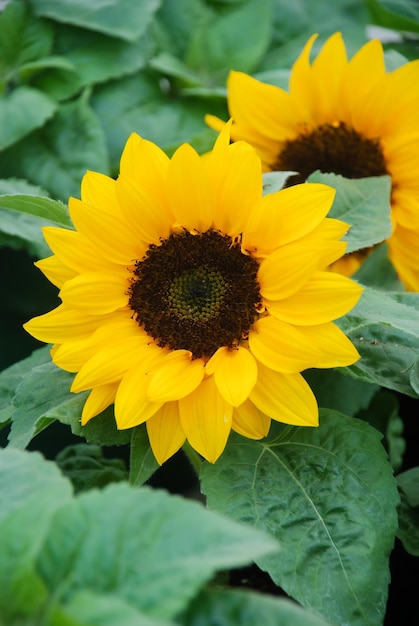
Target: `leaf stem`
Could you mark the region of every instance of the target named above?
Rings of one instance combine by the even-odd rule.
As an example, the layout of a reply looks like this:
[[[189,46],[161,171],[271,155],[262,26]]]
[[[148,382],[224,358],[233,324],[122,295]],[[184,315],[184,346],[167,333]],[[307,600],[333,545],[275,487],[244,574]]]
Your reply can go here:
[[[183,450],[191,464],[198,478],[200,476],[202,461],[200,456],[191,446],[188,441],[184,441]]]

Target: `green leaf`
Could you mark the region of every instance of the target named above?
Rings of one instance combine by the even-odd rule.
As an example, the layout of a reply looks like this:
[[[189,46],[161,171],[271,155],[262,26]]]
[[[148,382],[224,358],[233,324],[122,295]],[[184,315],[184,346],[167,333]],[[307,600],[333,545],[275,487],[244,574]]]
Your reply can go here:
[[[27,249],[30,254],[38,258],[48,256],[52,253],[44,239],[41,228],[47,226],[72,227],[66,206],[60,202],[45,197],[24,195],[2,195],[0,199],[0,232],[18,242]]]
[[[419,8],[416,2],[400,2],[400,0],[368,0],[367,4],[370,11],[372,22],[374,23],[393,30],[398,30],[419,33]]]
[[[154,13],[160,6],[162,0],[144,0],[134,3],[130,0],[92,0],[87,3],[83,0],[29,0],[36,15],[47,17],[57,21],[100,32],[129,41],[135,41],[144,33],[149,25]]]
[[[370,254],[365,259],[360,267],[352,278],[364,285],[388,291],[392,291],[403,290],[404,288],[398,276],[396,271],[389,258],[388,244],[382,243],[372,250]]]
[[[334,187],[336,191],[336,197],[328,216],[334,218],[339,219],[350,225],[350,229],[344,239],[348,241],[347,253],[370,247],[387,239],[392,232],[390,196],[391,188],[391,178],[386,176],[352,179],[348,179],[336,174],[316,172],[308,177],[308,182],[318,182]]]
[[[263,174],[263,193],[268,194],[275,193],[280,190],[283,189],[289,177],[296,173],[295,172],[289,171],[276,171],[272,172],[268,172]]]
[[[43,626],[140,626],[176,626],[174,622],[163,621],[153,617],[147,616],[120,598],[85,590],[81,590],[74,595],[68,603],[62,608],[53,607],[50,612]]]
[[[318,405],[322,407],[336,410],[353,417],[362,409],[366,409],[369,403],[379,387],[375,385],[343,375],[339,369],[333,370],[312,369],[304,372],[303,375],[312,389],[316,397]]]
[[[37,366],[50,362],[50,347],[46,346],[35,351],[28,357],[14,364],[0,372],[0,408],[2,409],[10,405],[15,394],[17,387],[30,372]]]
[[[194,31],[184,60],[187,65],[204,75],[208,84],[219,83],[224,83],[229,71],[233,69],[249,73],[253,71],[267,49],[272,35],[273,0],[248,0],[219,15],[209,24],[203,25]],[[242,35],[248,33],[247,37]]]
[[[69,196],[79,196],[80,184],[82,177],[88,169],[107,174],[109,167],[106,145],[102,127],[96,116],[83,97],[75,101],[62,105],[55,116],[43,129],[32,134],[31,141],[22,141],[4,153],[0,159],[0,165],[5,175],[20,176],[47,189],[56,198],[67,201]]]
[[[123,483],[107,486],[102,492],[93,491],[80,495],[74,502],[58,511],[38,563],[39,570],[50,592],[57,601],[65,601],[82,589],[109,596],[116,596],[130,605],[152,616],[170,619],[183,610],[189,601],[217,570],[243,564],[279,548],[277,543],[268,535],[234,523],[206,510],[201,504],[170,495],[166,492],[147,488],[135,488]]]
[[[128,475],[123,459],[113,459],[105,458],[101,447],[96,445],[82,444],[67,446],[56,455],[55,461],[65,476],[70,479],[74,487],[76,493],[89,490],[95,488],[103,488],[104,486],[113,482],[118,482],[127,479]]]
[[[411,305],[412,301],[419,302],[419,294],[410,294],[406,300],[409,304],[402,304],[402,296],[387,294],[366,287],[359,302],[351,312],[336,322],[352,341],[361,355],[361,359],[352,366],[339,370],[359,379],[401,392],[412,397],[418,397],[414,382],[419,354],[419,309]]]
[[[130,482],[132,485],[139,486],[143,484],[152,476],[159,466],[150,447],[149,441],[145,425],[145,423],[132,429],[132,436],[130,444]]]
[[[2,591],[0,595],[0,623],[9,625],[29,622],[23,621],[24,616],[29,615],[35,616],[42,607],[47,595],[46,587],[35,571],[35,560],[49,531],[51,520],[56,510],[71,498],[71,485],[59,472],[53,463],[46,463],[39,453],[25,453],[15,450],[0,450],[0,583]]]
[[[23,65],[49,55],[53,45],[53,29],[46,21],[33,18],[24,3],[12,1],[6,4],[0,13],[0,80],[8,82],[14,79],[16,74]]]
[[[401,495],[401,503],[399,511],[399,526],[397,534],[407,552],[415,556],[419,556],[419,491],[418,487],[419,483],[419,467],[415,467],[397,475],[396,479]]]
[[[7,179],[0,179],[0,196],[14,195],[39,196],[47,196],[48,194],[45,190],[38,186],[30,184],[29,182],[23,179],[13,178],[9,178]]]
[[[181,620],[182,626],[254,626],[258,625],[269,626],[329,626],[327,621],[285,598],[277,598],[261,594],[236,590],[217,590],[212,589],[202,592],[194,599]]]
[[[6,94],[0,94],[0,151],[5,150],[36,129],[44,125],[47,120],[52,117],[56,109],[56,105],[50,98],[39,91],[30,87],[21,86]]]
[[[271,435],[263,441],[250,441],[237,436],[231,437],[223,454],[215,465],[203,464],[202,487],[209,507],[237,520],[268,530],[278,538],[282,548],[277,554],[257,560],[257,564],[269,573],[273,581],[304,606],[311,608],[333,623],[357,625],[381,625],[386,606],[387,589],[390,579],[388,561],[396,533],[398,495],[393,473],[377,431],[362,421],[328,410],[322,410],[319,428],[285,428],[275,437],[278,428],[271,428]]]
[[[82,427],[80,423],[80,417],[88,392],[76,394],[69,392],[74,375],[59,369],[53,363],[49,362],[34,367],[23,375],[12,400],[13,409],[11,413],[12,425],[9,437],[9,444],[14,447],[25,448],[34,436],[56,420],[70,426],[73,433],[84,438],[89,442],[100,445],[121,445],[129,442],[131,437],[131,430],[117,430],[111,406]]]

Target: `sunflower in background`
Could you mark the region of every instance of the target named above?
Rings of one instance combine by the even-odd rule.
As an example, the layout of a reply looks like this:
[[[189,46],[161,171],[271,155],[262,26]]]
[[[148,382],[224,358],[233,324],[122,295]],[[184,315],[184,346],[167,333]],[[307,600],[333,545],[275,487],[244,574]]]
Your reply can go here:
[[[348,312],[358,302],[362,289],[355,281],[323,269],[344,254],[347,245],[341,239],[348,227],[342,221],[326,218],[334,199],[334,189],[322,184],[301,184],[263,197],[261,163],[254,149],[244,142],[230,143],[229,124],[219,136],[212,152],[203,159],[186,143],[169,159],[157,146],[133,133],[124,149],[118,180],[90,171],[83,177],[81,199],[70,198],[69,209],[76,230],[48,227],[43,232],[54,255],[36,264],[60,290],[61,306],[26,323],[26,330],[40,340],[53,344],[52,360],[63,369],[75,373],[72,392],[91,390],[80,418],[83,425],[114,402],[116,424],[122,430],[145,422],[154,455],[160,464],[176,452],[187,438],[192,447],[210,462],[215,462],[224,449],[231,429],[255,440],[267,435],[271,420],[310,427],[319,424],[316,399],[300,372],[311,367],[326,368],[350,365],[360,358],[352,343],[332,321]]]
[[[231,135],[234,141],[245,140],[255,148],[262,161],[264,171],[294,171],[299,173],[292,182],[303,182],[313,171],[331,172],[349,178],[390,175],[392,182],[391,199],[393,231],[388,241],[390,258],[406,288],[413,291],[419,290],[419,60],[408,63],[393,72],[386,72],[382,44],[377,40],[368,41],[348,62],[344,42],[339,32],[328,39],[314,61],[310,65],[310,53],[316,34],[311,37],[292,68],[288,92],[278,87],[263,83],[243,73],[231,71],[227,84],[229,113],[233,120]],[[368,251],[349,255],[334,266],[349,276],[357,270]],[[213,129],[220,130],[225,123],[209,114],[205,120]]]

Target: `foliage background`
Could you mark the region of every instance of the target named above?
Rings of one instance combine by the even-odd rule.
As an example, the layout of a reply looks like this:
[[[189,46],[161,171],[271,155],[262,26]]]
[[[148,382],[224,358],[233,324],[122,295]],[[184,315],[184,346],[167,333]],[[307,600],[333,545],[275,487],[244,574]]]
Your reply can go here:
[[[112,0],[108,2],[73,0],[15,0],[2,3],[0,17],[0,275],[0,370],[28,356],[39,344],[25,333],[20,325],[32,316],[46,312],[58,304],[56,291],[32,265],[34,259],[49,254],[40,234],[41,219],[22,208],[25,195],[43,196],[66,203],[70,195],[78,197],[81,179],[87,168],[116,176],[121,152],[130,133],[134,131],[160,145],[169,155],[185,140],[202,152],[211,147],[216,134],[204,125],[205,112],[227,118],[225,83],[229,69],[241,70],[285,88],[290,67],[311,33],[319,32],[316,50],[333,31],[342,31],[350,56],[373,34],[383,36],[389,65],[400,63],[400,54],[409,59],[419,58],[419,4],[413,0],[402,4],[392,0],[343,0],[332,3],[327,0],[188,0]],[[93,464],[90,451],[86,456],[84,471],[72,465],[70,452],[63,451],[67,445],[85,441],[57,421],[30,441],[35,432],[14,434],[26,438],[29,449],[41,451],[47,459],[56,459],[78,487],[97,486],[125,478],[125,467],[129,460],[127,446],[104,448],[103,455],[113,461],[96,473],[91,466],[100,467],[100,453]],[[396,386],[374,401],[380,404],[375,414],[384,416],[381,430],[390,424],[394,431],[388,437],[390,453],[400,473],[418,465],[419,453],[418,400]],[[385,623],[394,624],[401,608],[415,597],[419,560],[404,550],[398,538],[391,559],[392,576]],[[197,481],[181,453],[154,474],[152,484],[185,495],[196,494]],[[336,391],[335,408],[351,415],[368,405],[349,408],[350,394],[341,399],[338,376],[329,383]],[[58,203],[42,204],[42,219],[50,224],[62,217]],[[317,381],[318,400],[322,404],[322,378]],[[419,609],[408,617],[413,625],[419,618]],[[5,446],[9,427],[0,433]],[[232,559],[228,566],[242,565]],[[316,386],[315,371],[310,382]]]

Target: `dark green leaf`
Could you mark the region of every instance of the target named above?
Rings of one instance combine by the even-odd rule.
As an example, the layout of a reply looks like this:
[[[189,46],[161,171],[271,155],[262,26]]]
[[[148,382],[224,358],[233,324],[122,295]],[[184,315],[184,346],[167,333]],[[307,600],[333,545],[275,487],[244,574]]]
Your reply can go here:
[[[342,368],[341,372],[346,372],[358,379],[377,384],[413,397],[418,396],[411,378],[419,358],[419,310],[410,304],[413,300],[419,301],[419,294],[410,294],[406,300],[409,304],[401,304],[402,297],[398,295],[392,296],[366,287],[357,306],[347,315],[339,319],[337,323],[353,342],[362,358],[349,368]]]
[[[134,3],[130,0],[92,0],[87,3],[83,0],[29,0],[36,14],[61,22],[100,32],[129,41],[136,41],[146,30],[155,12],[159,7],[162,0],[144,0]]]
[[[400,2],[400,0],[368,0],[368,5],[373,23],[378,24],[386,28],[397,30],[419,33],[419,8],[416,2]]]
[[[237,524],[208,511],[200,504],[170,495],[165,491],[131,487],[127,484],[119,483],[107,487],[100,492],[92,491],[81,495],[71,504],[62,508],[55,516],[53,525],[38,564],[42,577],[56,601],[66,601],[82,589],[111,597],[115,596],[149,615],[169,619],[184,609],[189,601],[217,570],[246,563],[278,548],[277,543],[268,535]]]
[[[387,239],[392,232],[390,196],[391,188],[391,178],[387,176],[353,179],[348,179],[336,174],[316,172],[307,178],[309,182],[319,182],[336,188],[337,193],[333,206],[329,213],[329,217],[340,219],[350,225],[349,233],[344,237],[348,241],[347,253],[370,247]]]
[[[316,397],[319,406],[325,408],[334,409],[352,417],[356,415],[361,409],[366,409],[371,399],[378,389],[377,385],[367,383],[344,375],[339,370],[332,370],[312,369],[302,373],[310,385]]]
[[[47,120],[52,117],[56,109],[56,105],[50,98],[39,91],[30,87],[21,86],[12,91],[8,94],[0,94],[0,151],[5,150],[36,129],[44,125]]]
[[[352,277],[362,284],[379,289],[390,291],[402,290],[404,289],[395,269],[389,258],[388,246],[386,243],[382,243],[372,250],[363,262],[359,269]]]
[[[0,166],[6,175],[20,176],[47,189],[56,198],[66,201],[70,195],[79,196],[80,184],[82,177],[88,169],[107,174],[109,168],[107,151],[102,127],[98,119],[83,97],[76,101],[61,106],[57,114],[43,129],[32,134],[30,142],[22,141],[11,149],[5,152],[0,160]]]
[[[144,484],[158,468],[159,466],[150,447],[149,441],[145,425],[143,424],[132,429],[132,435],[130,449],[130,484],[138,486]]]
[[[388,561],[396,533],[398,495],[393,473],[377,431],[362,421],[331,411],[321,411],[319,428],[284,428],[275,439],[276,428],[268,438],[259,442],[246,440],[238,436],[232,437],[216,465],[203,464],[202,485],[209,507],[237,520],[268,530],[279,539],[282,548],[277,554],[257,560],[258,565],[269,572],[272,579],[297,601],[321,614],[335,624],[381,625],[385,611],[389,573]]]
[[[326,626],[329,624],[324,619],[299,606],[288,599],[271,597],[266,595],[235,590],[209,590],[201,593],[192,602],[181,622],[183,626],[311,626]]]
[[[56,456],[55,461],[65,476],[70,479],[74,487],[76,493],[89,490],[95,488],[103,488],[104,486],[113,482],[118,482],[127,479],[128,475],[125,465],[122,459],[109,459],[104,457],[102,448],[96,445],[82,444],[75,444],[65,448]]]
[[[35,351],[28,357],[12,365],[0,373],[0,408],[8,407],[11,403],[18,386],[29,373],[36,367],[50,362],[50,347],[46,346]]]
[[[419,556],[419,467],[415,467],[397,475],[396,479],[401,493],[401,503],[399,511],[399,528],[397,534],[407,552],[415,556]]]

